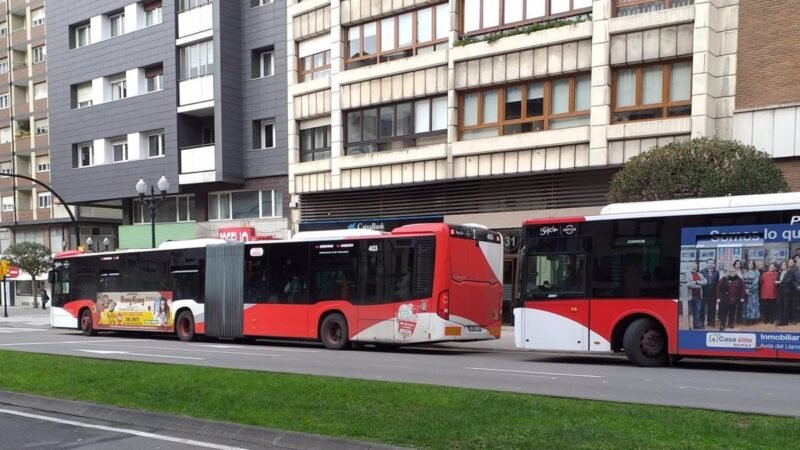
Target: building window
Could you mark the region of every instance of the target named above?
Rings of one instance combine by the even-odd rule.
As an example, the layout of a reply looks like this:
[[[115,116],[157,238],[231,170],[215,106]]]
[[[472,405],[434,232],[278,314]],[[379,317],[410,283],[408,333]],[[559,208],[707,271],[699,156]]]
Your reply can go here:
[[[613,70],[612,99],[612,122],[621,122],[682,116],[687,116],[691,114],[691,73],[692,69],[690,60],[664,64],[662,63],[630,68],[621,68]]]
[[[10,162],[5,162],[1,164],[0,165],[0,173],[5,174],[11,174],[12,172],[12,163]]]
[[[274,75],[274,51],[268,51],[260,52],[258,60],[259,66],[258,77],[265,77]]]
[[[321,78],[329,76],[331,64],[331,50],[326,50],[324,51],[300,58],[300,66],[298,72],[298,81],[303,82],[308,80]]]
[[[49,158],[50,157],[47,156],[43,157],[37,157],[37,172],[39,173],[50,172],[50,167]]]
[[[14,208],[14,198],[9,196],[4,196],[2,199],[2,211],[5,212],[13,212]]]
[[[443,142],[446,136],[447,118],[447,96],[441,96],[432,98],[387,105],[346,112],[346,144],[347,154],[358,154],[399,149]]]
[[[80,48],[90,44],[90,36],[91,28],[89,23],[74,26],[73,31],[73,35],[72,37],[74,41],[72,47],[73,48]]]
[[[695,4],[694,0],[612,0],[612,7],[616,16],[627,16],[678,7],[691,5]]]
[[[331,125],[305,129],[300,130],[300,161],[303,162],[319,160],[330,159],[331,143]]]
[[[124,12],[120,12],[108,16],[110,31],[110,37],[114,37],[119,36],[125,33],[124,26],[124,18],[125,20]]]
[[[262,191],[241,191],[214,193],[209,193],[209,220],[232,220],[278,217],[282,217],[283,211],[282,192],[270,190]]]
[[[163,65],[160,64],[158,65],[145,68],[146,92],[150,93],[151,92],[159,91],[163,89]]]
[[[274,3],[274,0],[251,0],[251,8],[253,8],[263,6]]]
[[[165,139],[164,130],[155,131],[147,133],[148,156],[149,158],[164,156],[165,154]]]
[[[11,129],[10,127],[2,127],[4,128],[0,128],[0,144],[3,144],[10,143],[12,138]]]
[[[145,3],[143,6],[145,17],[145,26],[147,27],[155,25],[162,23],[162,4],[161,0]]]
[[[190,222],[195,220],[195,198],[193,194],[188,195],[169,196],[161,203],[156,211],[156,215],[154,219],[156,223]],[[150,223],[149,209],[143,208],[141,203],[138,199],[134,199],[133,205],[132,220],[134,224],[139,224]]]
[[[85,143],[81,144],[78,144],[78,167],[88,167],[94,165],[94,154],[93,147],[92,143]]]
[[[113,162],[123,162],[128,160],[128,144],[126,138],[119,138],[117,139],[113,139],[111,142],[113,157]]]
[[[93,104],[92,94],[93,94],[92,82],[85,83],[74,86],[73,92],[74,94],[74,106],[77,108],[82,108],[90,106]]]
[[[179,12],[185,11],[191,9],[213,3],[213,0],[179,0],[178,4],[179,8],[178,7]]]
[[[46,119],[35,119],[35,134],[38,135],[47,134],[49,131],[49,120],[45,118]]]
[[[489,137],[589,125],[591,83],[589,74],[565,78],[532,82],[504,87],[464,93],[460,94],[459,119],[462,140],[468,140]]]
[[[38,193],[38,206],[40,209],[44,209],[52,207],[51,206],[51,194],[48,192],[44,193]]]
[[[592,0],[463,0],[462,7],[463,11],[461,29],[463,34],[475,34],[491,32],[505,28],[518,27],[524,24],[533,23],[582,14],[590,14],[592,10]]]
[[[124,73],[110,78],[109,82],[110,82],[111,97],[111,101],[123,99],[127,97],[127,85],[126,76]]]
[[[48,98],[47,84],[46,82],[42,82],[34,84],[34,100],[39,100]]]
[[[180,48],[180,63],[181,69],[180,76],[182,80],[200,77],[213,73],[214,68],[213,41],[206,41]]]
[[[9,72],[9,66],[7,57],[2,59],[0,59],[0,74],[5,74]]]
[[[46,46],[42,45],[37,47],[33,48],[33,62],[34,64],[39,63],[46,61]]]
[[[437,6],[425,8],[395,16],[351,27],[347,31],[347,44],[346,65],[348,69],[369,65],[437,50],[447,47],[449,27],[449,15],[448,4],[441,4]]]
[[[0,94],[0,109],[7,109],[9,106],[9,94],[7,93],[3,93],[5,94]]]
[[[0,37],[6,37],[8,34],[7,22],[1,22],[0,25]]]
[[[274,120],[270,119],[266,120],[254,121],[253,134],[253,150],[275,148],[275,131]]]
[[[39,8],[31,11],[32,18],[32,26],[35,27],[43,25],[45,21],[45,8]]]

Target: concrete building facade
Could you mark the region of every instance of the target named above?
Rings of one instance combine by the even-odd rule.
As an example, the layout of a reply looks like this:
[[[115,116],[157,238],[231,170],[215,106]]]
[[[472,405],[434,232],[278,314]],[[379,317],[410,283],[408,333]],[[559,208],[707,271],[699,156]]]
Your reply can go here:
[[[83,205],[113,203],[123,212],[124,225],[119,228],[121,249],[150,246],[150,211],[138,200],[135,185],[140,178],[152,187],[162,175],[171,183],[166,198],[156,211],[156,240],[214,237],[235,229],[239,236],[285,236],[289,227],[283,211],[288,210],[286,145],[285,36],[285,6],[282,1],[126,0],[74,2],[50,0],[47,14],[53,17],[50,35],[56,37],[50,49],[51,73],[51,117],[55,126],[52,133],[54,183],[67,199]]]

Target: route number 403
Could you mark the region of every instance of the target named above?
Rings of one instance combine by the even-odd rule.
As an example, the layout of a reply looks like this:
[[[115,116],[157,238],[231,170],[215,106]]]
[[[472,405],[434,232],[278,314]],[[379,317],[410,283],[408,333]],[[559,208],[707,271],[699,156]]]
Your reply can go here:
[[[371,252],[378,252],[379,246],[377,245],[371,245],[368,247],[368,251]]]

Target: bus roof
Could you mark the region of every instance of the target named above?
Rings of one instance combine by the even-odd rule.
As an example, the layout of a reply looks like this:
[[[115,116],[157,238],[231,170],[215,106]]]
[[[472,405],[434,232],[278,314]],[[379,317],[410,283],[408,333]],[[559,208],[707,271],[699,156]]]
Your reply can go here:
[[[621,203],[609,204],[602,209],[599,215],[580,217],[530,219],[525,221],[524,225],[539,225],[572,222],[610,220],[678,216],[726,214],[742,212],[751,212],[785,210],[800,210],[800,192],[699,198],[673,200]]]

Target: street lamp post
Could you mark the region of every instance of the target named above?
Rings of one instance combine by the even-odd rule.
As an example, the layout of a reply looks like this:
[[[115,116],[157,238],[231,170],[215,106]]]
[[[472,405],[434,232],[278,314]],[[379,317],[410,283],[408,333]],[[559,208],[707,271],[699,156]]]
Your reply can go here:
[[[150,185],[150,194],[149,198],[145,197],[147,190],[147,184],[142,178],[137,182],[135,188],[143,205],[147,207],[150,211],[151,229],[151,244],[152,248],[156,248],[155,225],[155,217],[157,208],[166,197],[170,184],[163,174],[159,180],[158,179],[157,185],[161,195],[156,197],[154,186]]]
[[[106,251],[108,251],[109,243],[110,243],[108,237],[106,237],[103,239],[104,251],[108,252]]]
[[[88,252],[92,252],[94,250],[93,247],[94,242],[91,236],[88,236],[86,240],[87,250]]]

